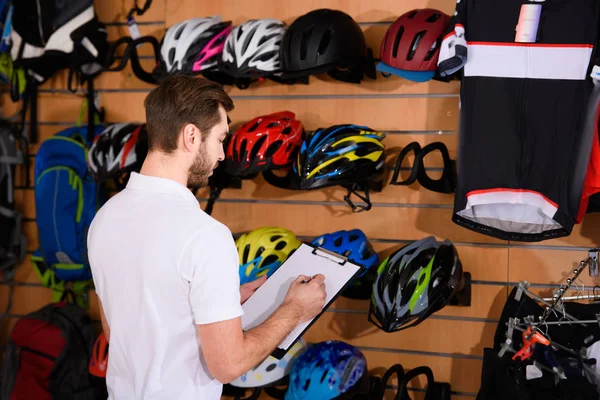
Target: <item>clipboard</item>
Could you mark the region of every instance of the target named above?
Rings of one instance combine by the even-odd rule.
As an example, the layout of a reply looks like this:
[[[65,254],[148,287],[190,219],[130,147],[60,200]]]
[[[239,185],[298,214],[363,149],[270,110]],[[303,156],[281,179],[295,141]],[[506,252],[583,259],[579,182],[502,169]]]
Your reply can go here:
[[[308,243],[302,243],[284,263],[273,273],[269,279],[250,296],[242,306],[244,313],[241,318],[243,331],[247,331],[263,323],[283,302],[291,283],[300,275],[312,276],[319,273],[324,275],[327,294],[324,309],[314,318],[298,325],[270,355],[280,360],[296,342],[315,322],[337,298],[340,294],[353,280],[357,276],[365,270],[364,266],[349,261],[346,257]]]

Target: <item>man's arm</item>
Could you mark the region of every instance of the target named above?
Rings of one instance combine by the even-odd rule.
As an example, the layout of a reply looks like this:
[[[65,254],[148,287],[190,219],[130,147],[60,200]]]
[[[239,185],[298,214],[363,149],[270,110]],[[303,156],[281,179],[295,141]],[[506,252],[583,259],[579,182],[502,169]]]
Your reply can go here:
[[[203,355],[212,376],[222,383],[230,382],[257,365],[268,356],[299,323],[309,320],[321,312],[326,298],[323,275],[317,275],[307,283],[301,283],[310,279],[305,276],[301,276],[293,282],[283,304],[262,324],[246,332],[242,330],[240,317],[224,321],[209,324],[197,325]]]
[[[103,331],[108,343],[110,340],[110,329],[108,325],[100,299],[98,298],[99,309]]]

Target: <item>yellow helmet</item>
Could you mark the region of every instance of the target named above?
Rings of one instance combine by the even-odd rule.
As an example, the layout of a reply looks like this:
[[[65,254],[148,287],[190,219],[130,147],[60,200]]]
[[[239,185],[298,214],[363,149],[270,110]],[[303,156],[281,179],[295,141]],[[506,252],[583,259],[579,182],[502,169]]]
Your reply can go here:
[[[236,240],[236,246],[238,251],[240,268],[239,270],[240,280],[240,285],[257,279],[266,274],[268,278],[290,255],[293,251],[299,247],[301,243],[296,237],[294,233],[286,229],[279,227],[262,227],[242,235]]]

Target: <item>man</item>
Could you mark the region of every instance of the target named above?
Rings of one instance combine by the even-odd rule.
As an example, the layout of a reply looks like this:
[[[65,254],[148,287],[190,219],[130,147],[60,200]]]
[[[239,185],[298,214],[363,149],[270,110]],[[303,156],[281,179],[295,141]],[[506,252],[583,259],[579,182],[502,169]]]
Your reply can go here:
[[[220,399],[223,383],[230,382],[261,362],[296,326],[321,312],[325,299],[324,276],[301,276],[290,286],[283,304],[261,325],[244,333],[241,327],[242,303],[266,278],[239,287],[238,256],[230,230],[202,211],[197,200],[187,186],[206,186],[211,173],[224,158],[223,142],[228,134],[227,112],[233,109],[232,101],[219,85],[207,80],[178,76],[168,79],[150,92],[145,101],[149,151],[140,173],[133,173],[125,189],[110,199],[98,212],[88,233],[88,254],[98,297],[103,328],[110,345],[107,383],[110,399]]]

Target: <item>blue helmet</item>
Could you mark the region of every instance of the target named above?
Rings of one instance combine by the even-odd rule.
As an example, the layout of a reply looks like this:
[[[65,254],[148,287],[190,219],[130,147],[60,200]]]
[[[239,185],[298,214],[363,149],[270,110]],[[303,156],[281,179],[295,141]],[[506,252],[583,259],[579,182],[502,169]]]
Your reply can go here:
[[[346,297],[361,299],[369,299],[370,297],[378,263],[378,255],[372,248],[365,234],[359,228],[347,231],[343,230],[326,234],[316,238],[312,242],[312,244],[344,256],[351,262],[362,265],[366,268],[342,294]]]
[[[293,363],[289,378],[289,386],[285,396],[285,400],[315,399],[324,400],[333,399],[343,394],[357,393],[365,389],[365,381],[368,392],[368,373],[366,360],[363,354],[353,346],[341,341],[330,340],[312,345]]]

